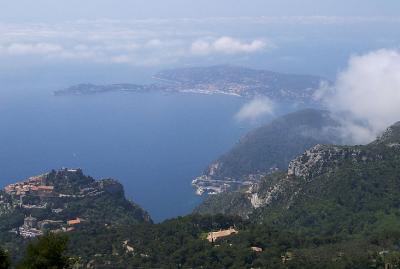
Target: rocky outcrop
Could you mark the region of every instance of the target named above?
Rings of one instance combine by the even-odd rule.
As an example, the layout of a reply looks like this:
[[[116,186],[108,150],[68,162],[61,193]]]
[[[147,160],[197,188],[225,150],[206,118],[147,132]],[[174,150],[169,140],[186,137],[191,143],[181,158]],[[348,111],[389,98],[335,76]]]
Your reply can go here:
[[[307,151],[303,154],[290,162],[288,168],[288,176],[294,176],[298,177],[311,178],[324,172],[327,164],[333,162],[337,162],[342,159],[346,157],[347,153],[344,149],[336,146],[316,145],[316,146]]]

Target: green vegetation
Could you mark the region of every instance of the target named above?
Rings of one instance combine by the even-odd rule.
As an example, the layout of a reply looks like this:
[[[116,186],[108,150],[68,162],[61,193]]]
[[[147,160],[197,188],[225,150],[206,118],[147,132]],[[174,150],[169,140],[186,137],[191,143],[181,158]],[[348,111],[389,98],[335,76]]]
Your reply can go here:
[[[252,205],[245,192],[240,190],[238,191],[234,191],[224,192],[217,195],[210,195],[204,199],[202,203],[195,208],[193,212],[196,213],[206,215],[222,214],[233,215],[237,215],[241,217],[246,218],[252,213],[253,209]]]
[[[318,147],[296,159],[292,164],[297,172],[289,177],[285,174],[274,174],[266,177],[251,194],[240,192],[216,195],[206,200],[201,207],[203,212],[207,210],[220,212],[227,211],[240,214],[246,200],[254,193],[265,202],[259,209],[252,209],[250,217],[252,224],[248,230],[237,237],[243,239],[247,233],[258,240],[259,245],[271,252],[271,246],[265,236],[270,228],[277,230],[281,236],[287,236],[287,242],[275,239],[282,252],[289,251],[295,257],[286,263],[286,267],[301,268],[382,268],[384,263],[390,264],[395,268],[399,268],[400,214],[400,124],[390,127],[379,139],[369,145],[352,147],[324,146]],[[279,256],[278,254],[265,260],[260,256],[263,261],[258,264],[269,265],[272,269],[270,262]],[[266,203],[266,197],[271,197]],[[209,204],[212,209],[206,209]]]
[[[333,130],[328,130],[328,128],[333,128],[336,124],[327,111],[308,109],[289,114],[279,118],[268,124],[253,131],[248,134],[232,149],[220,158],[217,162],[222,163],[221,168],[217,170],[215,178],[224,177],[234,178],[246,176],[252,174],[270,172],[270,168],[276,168],[285,171],[290,161],[308,149],[317,144],[337,143],[338,139]]]
[[[21,259],[32,234],[46,233],[50,232],[55,233],[71,234],[87,227],[107,227],[145,223],[152,223],[148,213],[135,204],[125,198],[122,185],[115,180],[107,179],[96,181],[92,178],[83,174],[81,170],[72,170],[62,169],[41,175],[41,185],[54,186],[54,191],[42,194],[30,191],[22,197],[17,194],[1,192],[0,205],[7,209],[0,214],[0,244],[9,251],[13,261]],[[23,220],[30,215],[34,218],[34,223],[26,225]],[[67,221],[78,219],[80,223],[70,225]],[[23,207],[19,206],[22,199]]]
[[[251,214],[253,213],[254,209],[250,199],[251,195],[247,186],[239,189],[240,190],[223,192],[219,194],[215,195],[210,195],[204,199],[204,201],[193,210],[193,213],[207,215],[223,214],[232,215],[237,215],[243,218],[248,219]],[[264,177],[263,177],[257,185],[257,190],[261,196],[265,196],[265,192],[275,185],[285,174],[281,172],[276,172]]]
[[[291,160],[317,144],[323,144],[340,143],[339,137],[335,128],[337,124],[331,117],[329,112],[320,110],[306,109],[283,116],[266,125],[259,128],[249,133],[238,142],[230,151],[223,155],[211,164],[203,173],[207,178],[207,180],[228,180],[245,181],[253,179],[257,179],[276,170],[286,171],[288,165]]]
[[[101,267],[111,262],[115,268],[166,268],[189,267],[198,267],[202,265],[212,265],[214,262],[212,258],[214,251],[212,245],[208,241],[204,240],[204,235],[212,230],[225,229],[235,225],[238,229],[244,228],[245,223],[238,217],[230,217],[221,215],[215,216],[204,216],[194,215],[168,220],[162,223],[149,225],[143,224],[131,226],[109,227],[93,227],[86,229],[82,229],[78,232],[71,235],[71,255],[80,257],[84,263],[90,262],[90,259],[94,260],[92,263],[93,268]],[[134,250],[130,251],[124,245],[125,241]]]
[[[67,247],[67,237],[50,233],[37,239],[32,242],[28,244],[25,255],[21,261],[17,266],[18,269],[64,269],[71,268],[71,260],[67,255],[66,257],[64,253]]]
[[[26,247],[25,254],[15,267],[19,269],[67,269],[72,267],[77,262],[73,259],[65,255],[67,248],[68,239],[66,235],[50,233],[31,241]],[[11,260],[8,253],[0,247],[0,269],[7,269],[11,268]]]
[[[239,218],[220,215],[214,216],[208,216],[190,215],[185,217],[169,220],[159,224],[142,224],[109,228],[91,226],[76,233],[71,232],[68,251],[64,254],[62,250],[65,241],[59,240],[55,249],[57,259],[69,263],[67,256],[78,258],[74,259],[76,268],[211,268],[343,268],[384,268],[384,264],[391,264],[395,268],[399,268],[400,254],[397,245],[399,238],[395,233],[372,233],[368,236],[359,234],[336,236],[328,236],[320,234],[307,235],[300,230],[295,232],[294,227],[252,223],[244,221]],[[48,243],[48,239],[34,241],[30,248],[35,248],[27,252],[21,265],[28,260],[33,264],[48,258],[35,259],[31,256],[47,257],[52,251],[46,253],[47,246],[56,244]],[[239,233],[210,243],[204,239],[207,232],[226,228],[235,226]],[[250,249],[255,246],[261,248],[263,252],[255,252]],[[19,267],[23,268],[52,268],[50,267]]]
[[[41,268],[39,267],[22,267],[28,264],[38,264],[54,253],[56,261],[62,261],[65,267],[72,260],[66,257],[76,257],[74,266],[78,268],[277,268],[338,269],[368,268],[373,269],[400,268],[400,124],[395,124],[380,138],[367,146],[318,146],[298,157],[289,165],[289,173],[276,173],[266,177],[249,195],[257,194],[264,203],[249,212],[249,218],[245,220],[237,216],[221,215],[202,215],[194,214],[165,221],[158,224],[148,222],[106,221],[111,215],[98,212],[103,207],[108,209],[130,207],[119,199],[92,200],[100,205],[82,204],[90,209],[81,212],[92,212],[103,221],[92,220],[82,223],[78,230],[68,233],[69,244],[61,237],[54,246],[47,241],[48,235],[29,243],[24,257],[21,262],[21,268]],[[226,197],[226,213],[248,208],[243,199],[249,199],[238,192]],[[213,242],[206,240],[209,232],[222,230],[234,227],[239,233],[220,238]],[[104,187],[112,197],[122,191],[110,181],[104,181]],[[3,245],[14,255],[10,245]]]
[[[0,247],[0,269],[6,269],[10,268],[11,262],[10,258],[8,254],[5,250]]]

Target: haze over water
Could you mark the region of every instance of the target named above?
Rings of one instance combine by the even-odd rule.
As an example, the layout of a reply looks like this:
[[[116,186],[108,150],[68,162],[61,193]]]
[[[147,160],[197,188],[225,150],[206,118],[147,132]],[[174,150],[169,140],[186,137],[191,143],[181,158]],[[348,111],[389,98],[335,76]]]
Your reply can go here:
[[[199,199],[193,193],[190,183],[208,164],[228,149],[247,131],[271,119],[265,118],[255,123],[238,123],[233,117],[247,100],[234,97],[220,96],[146,94],[113,94],[77,97],[53,97],[50,92],[79,83],[145,83],[158,70],[177,67],[231,64],[288,73],[320,75],[334,81],[337,74],[345,68],[350,57],[384,48],[397,50],[400,39],[398,33],[400,21],[398,14],[399,1],[387,0],[384,4],[362,0],[328,1],[255,0],[251,1],[237,0],[234,5],[228,0],[215,1],[151,0],[145,2],[136,0],[93,0],[83,1],[13,0],[2,6],[0,15],[0,186],[26,177],[61,167],[81,167],[85,173],[97,178],[112,177],[122,182],[129,197],[149,211],[154,219],[158,220],[190,212]],[[283,107],[275,111],[274,117],[289,109]]]
[[[176,94],[166,95],[160,93],[138,94],[110,94],[87,96],[71,96],[57,97],[50,94],[54,88],[36,86],[29,88],[8,88],[0,93],[0,124],[3,130],[0,134],[0,186],[53,169],[64,167],[80,167],[87,174],[99,179],[109,177],[117,179],[124,185],[127,196],[149,211],[156,221],[175,216],[189,213],[200,200],[194,194],[190,182],[196,176],[212,161],[229,148],[248,130],[258,124],[250,124],[238,123],[233,117],[246,100],[237,97]]]

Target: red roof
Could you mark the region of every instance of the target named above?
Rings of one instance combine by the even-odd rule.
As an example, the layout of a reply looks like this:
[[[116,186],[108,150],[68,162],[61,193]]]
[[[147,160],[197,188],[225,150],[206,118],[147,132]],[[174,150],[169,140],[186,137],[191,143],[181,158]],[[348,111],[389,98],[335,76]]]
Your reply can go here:
[[[67,223],[69,225],[74,225],[82,223],[80,222],[82,221],[78,218],[74,220],[68,220]]]
[[[38,186],[38,190],[53,191],[54,190],[54,186]]]

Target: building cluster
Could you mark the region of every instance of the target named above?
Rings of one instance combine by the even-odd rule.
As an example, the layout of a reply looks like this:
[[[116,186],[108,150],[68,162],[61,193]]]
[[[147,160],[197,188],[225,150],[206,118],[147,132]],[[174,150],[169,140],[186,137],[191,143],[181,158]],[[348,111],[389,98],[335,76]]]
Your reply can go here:
[[[204,82],[206,83],[195,84],[191,84],[175,85],[175,90],[182,93],[191,93],[211,95],[219,94],[222,95],[228,95],[241,97],[242,96],[248,95],[249,90],[255,90],[248,85],[245,85],[241,83],[237,83],[221,82],[217,83],[211,82]]]
[[[212,243],[216,241],[217,239],[229,236],[233,234],[237,234],[238,232],[237,230],[232,227],[231,228],[224,230],[220,230],[216,232],[212,232],[208,233],[207,240]]]
[[[212,232],[208,233],[207,238],[207,240],[211,243],[215,243],[217,239],[223,238],[229,236],[233,234],[237,234],[238,232],[237,230],[232,227],[230,228],[225,230],[221,230],[214,232]],[[263,249],[259,247],[255,246],[251,246],[250,249],[253,251],[258,253],[263,252]],[[220,245],[216,245],[214,246],[218,246]],[[231,244],[230,244],[231,246],[233,245]]]
[[[24,224],[20,227],[13,231],[25,238],[30,238],[39,236],[43,234],[43,232],[37,228],[38,223],[36,218],[29,216],[24,219]]]
[[[95,188],[86,188],[81,190],[79,194],[64,195],[55,192],[55,187],[49,184],[47,178],[49,174],[42,174],[42,175],[31,177],[23,181],[8,185],[4,188],[4,192],[11,196],[11,202],[4,202],[2,196],[0,202],[6,205],[9,204],[15,208],[18,202],[18,207],[26,210],[37,209],[51,209],[52,213],[59,214],[66,208],[57,203],[58,208],[52,208],[53,200],[49,200],[44,198],[51,198],[51,199],[63,197],[79,198],[94,195],[99,195],[99,190]],[[19,235],[25,238],[30,238],[42,235],[45,231],[58,232],[66,232],[74,230],[77,226],[81,224],[83,220],[79,218],[67,220],[58,220],[50,219],[39,220],[33,216],[24,217],[24,221],[21,226],[14,228],[10,231]],[[63,168],[59,172],[77,173],[81,170],[75,169],[69,169]]]
[[[30,194],[37,195],[39,196],[52,194],[54,191],[54,186],[48,186],[44,184],[44,181],[45,175],[41,175],[39,176],[31,177],[25,181],[19,182],[13,184],[7,185],[4,189],[4,190],[7,194],[20,196],[23,195]]]
[[[43,235],[44,231],[61,232],[66,232],[73,231],[77,225],[81,224],[83,220],[79,218],[74,219],[66,221],[58,220],[44,220],[38,221],[36,217],[28,216],[30,217],[25,217],[23,225],[10,231],[13,232],[25,238],[31,238]]]
[[[7,185],[4,190],[7,194],[21,196],[30,194],[31,195],[43,196],[50,195],[54,194],[54,186],[46,184],[46,177],[50,174],[46,173],[38,176],[31,177],[24,181],[11,184]],[[81,169],[71,169],[63,168],[58,171],[61,172],[78,173]]]
[[[23,181],[8,185],[4,189],[5,194],[0,197],[0,214],[10,209],[18,208],[23,209],[25,213],[34,210],[44,210],[49,209],[53,213],[58,215],[49,215],[48,219],[38,219],[32,216],[25,217],[22,225],[19,225],[10,231],[25,238],[30,238],[39,236],[48,231],[53,232],[67,232],[72,231],[78,227],[84,220],[80,218],[70,219],[65,219],[59,215],[62,212],[68,207],[68,202],[74,200],[90,196],[97,196],[103,194],[104,190],[95,184],[86,186],[78,191],[72,187],[69,193],[67,189],[67,194],[56,192],[55,187],[49,184],[49,173],[31,177]],[[72,169],[62,168],[56,176],[67,179],[70,173],[80,173],[81,169]]]

